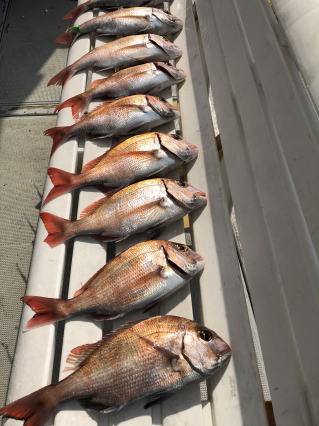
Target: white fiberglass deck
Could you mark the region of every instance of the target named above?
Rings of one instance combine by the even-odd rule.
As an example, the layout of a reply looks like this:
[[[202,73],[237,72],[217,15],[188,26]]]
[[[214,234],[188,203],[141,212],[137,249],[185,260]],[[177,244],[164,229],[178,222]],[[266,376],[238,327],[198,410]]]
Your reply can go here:
[[[317,255],[309,230],[318,227],[318,215],[311,215],[310,195],[303,194],[303,179],[307,179],[309,191],[318,172],[314,166],[318,158],[315,137],[318,133],[318,124],[306,101],[300,101],[303,94],[281,51],[273,22],[262,0],[240,0],[229,2],[222,0],[172,0],[170,11],[184,21],[184,29],[175,40],[184,52],[177,65],[188,73],[185,85],[166,94],[169,100],[180,103],[181,121],[165,127],[165,131],[181,131],[183,137],[200,148],[199,157],[191,170],[180,170],[177,174],[208,194],[208,205],[203,211],[190,217],[190,232],[194,248],[205,257],[206,267],[199,281],[195,281],[160,305],[160,314],[170,313],[199,320],[222,336],[233,347],[233,358],[216,388],[209,380],[207,388],[196,384],[187,387],[165,402],[146,410],[138,403],[110,415],[98,414],[93,418],[76,403],[64,403],[53,420],[55,425],[86,425],[245,426],[264,426],[268,423],[238,259],[230,220],[229,203],[229,189],[235,206],[243,248],[248,283],[251,293],[267,372],[277,425],[301,426],[318,424],[318,412],[314,403],[319,392],[315,385],[318,369],[319,341],[316,330],[312,331],[311,352],[307,351],[305,360],[301,357],[302,333],[311,319],[318,318],[318,300],[310,290],[318,289]],[[139,315],[135,314],[118,321],[100,324],[82,320],[71,320],[64,327],[50,325],[26,333],[20,332],[9,389],[8,401],[14,400],[50,383],[53,378],[64,377],[65,358],[73,347],[100,339],[104,331]],[[39,222],[27,294],[54,297],[71,295],[110,258],[114,255],[114,245],[103,246],[88,238],[78,238],[66,247],[62,245],[52,249],[43,241],[46,235],[43,224]],[[74,172],[84,163],[103,153],[112,143],[72,140],[60,147],[52,157],[50,166]],[[102,196],[96,189],[81,190],[79,196],[64,195],[46,205],[45,210],[66,218],[78,216],[83,207]],[[222,171],[216,147],[209,98],[210,86],[213,94],[229,183],[229,188]],[[73,77],[63,89],[62,101],[83,91],[91,79],[90,74],[82,73]],[[90,38],[82,37],[71,47],[68,60],[69,65],[91,49]],[[182,220],[166,228],[159,237],[184,242],[186,235]],[[307,136],[312,152],[292,159],[292,151],[299,152],[298,140]],[[58,125],[72,124],[71,110],[65,109],[58,114]],[[136,242],[137,238],[116,244],[115,252],[119,252]],[[21,329],[32,315],[30,308],[24,308]],[[299,175],[305,155],[309,166]],[[93,16],[93,11],[78,18],[83,21]],[[45,191],[45,196],[53,186],[48,178]],[[280,150],[274,150],[270,144],[275,141]],[[7,425],[17,424],[16,420],[7,420]],[[298,286],[303,275],[303,292]],[[288,137],[291,146],[285,146]],[[280,211],[275,209],[280,201]],[[288,92],[290,103],[285,98]]]

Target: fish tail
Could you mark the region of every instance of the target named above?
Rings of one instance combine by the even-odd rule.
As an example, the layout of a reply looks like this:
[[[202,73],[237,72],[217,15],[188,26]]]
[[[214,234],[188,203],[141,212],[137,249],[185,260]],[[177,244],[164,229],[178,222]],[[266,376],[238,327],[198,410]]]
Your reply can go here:
[[[43,206],[52,200],[66,193],[70,192],[77,187],[79,183],[78,180],[78,175],[59,169],[50,167],[48,170],[48,174],[54,186],[49,193],[43,203]]]
[[[55,152],[58,147],[62,142],[66,141],[69,134],[70,128],[73,126],[65,126],[61,127],[55,127],[47,129],[44,133],[44,135],[52,137],[53,143],[51,153],[51,155]]]
[[[64,108],[71,107],[72,111],[72,115],[74,119],[78,119],[82,116],[90,101],[90,97],[87,95],[87,91],[83,93],[75,96],[65,101],[58,106],[56,108],[55,112],[57,112]]]
[[[70,46],[77,37],[79,33],[80,29],[80,26],[71,26],[66,32],[54,39],[54,43],[63,45]]]
[[[73,65],[68,66],[63,69],[57,74],[49,80],[48,85],[49,86],[54,85],[61,86],[63,87],[68,80],[74,75],[75,71]]]
[[[68,232],[68,225],[72,223],[72,221],[68,220],[46,212],[41,212],[40,216],[43,222],[48,233],[48,235],[44,241],[48,243],[52,248],[64,242],[69,239],[73,235]]]
[[[35,296],[25,296],[20,299],[24,302],[36,313],[28,322],[26,326],[26,329],[37,327],[56,322],[67,317],[69,314],[67,310],[67,301],[62,299],[58,299]]]
[[[75,21],[79,15],[80,15],[86,11],[88,6],[90,2],[88,1],[84,3],[78,6],[77,6],[67,13],[63,18],[63,20],[69,20]]]
[[[59,402],[57,399],[54,390],[53,392],[54,386],[50,385],[28,395],[1,408],[0,409],[0,416],[8,417],[18,419],[26,419],[24,425],[27,426],[43,426],[50,416],[55,406]]]

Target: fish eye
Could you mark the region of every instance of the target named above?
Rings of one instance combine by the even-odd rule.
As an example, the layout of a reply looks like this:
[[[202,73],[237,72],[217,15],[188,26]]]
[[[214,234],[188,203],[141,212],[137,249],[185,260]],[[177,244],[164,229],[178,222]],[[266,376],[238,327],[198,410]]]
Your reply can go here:
[[[180,181],[182,180],[178,181],[178,185],[182,187],[186,187],[187,185],[188,184],[184,181]]]
[[[176,134],[172,135],[174,139],[179,140],[181,140],[182,139],[180,135],[179,134]]]
[[[179,244],[175,244],[175,247],[178,248],[176,249],[180,251],[187,252],[189,249],[190,248],[186,245]]]
[[[199,332],[199,337],[203,340],[207,342],[211,341],[213,337],[212,331],[211,333],[209,330],[205,329],[201,329]]]

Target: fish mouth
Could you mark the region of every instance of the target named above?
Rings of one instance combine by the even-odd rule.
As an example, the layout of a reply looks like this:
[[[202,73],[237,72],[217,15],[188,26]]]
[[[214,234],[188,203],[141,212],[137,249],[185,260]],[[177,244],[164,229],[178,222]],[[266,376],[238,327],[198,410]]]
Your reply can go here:
[[[223,367],[226,364],[224,363],[228,363],[232,355],[231,349],[228,349],[228,350],[221,354],[218,354],[217,364],[217,368]]]
[[[182,268],[177,265],[166,256],[166,252],[165,254],[167,262],[169,265],[174,271],[175,272],[183,278],[185,279],[189,279],[190,278],[189,274],[182,269]]]

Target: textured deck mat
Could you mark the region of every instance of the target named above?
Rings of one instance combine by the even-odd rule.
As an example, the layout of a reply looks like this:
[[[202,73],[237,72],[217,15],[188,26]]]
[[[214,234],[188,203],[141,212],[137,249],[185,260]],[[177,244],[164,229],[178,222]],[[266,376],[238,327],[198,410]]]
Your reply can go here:
[[[48,117],[34,117],[4,118],[0,119],[0,258],[0,269],[1,273],[0,298],[0,407],[4,404],[20,318],[22,305],[19,298],[24,295],[33,247],[33,242],[38,219],[38,210],[46,174],[50,148],[50,144],[46,137],[42,135],[43,129],[54,126],[56,119],[55,115]]]
[[[65,13],[74,6],[74,2],[67,0],[34,0],[30,1],[20,0],[11,0],[0,48],[0,105],[14,105],[56,103],[60,97],[60,87],[47,87],[48,80],[66,65],[67,49],[54,44],[53,39],[65,30],[69,22],[60,20]]]

